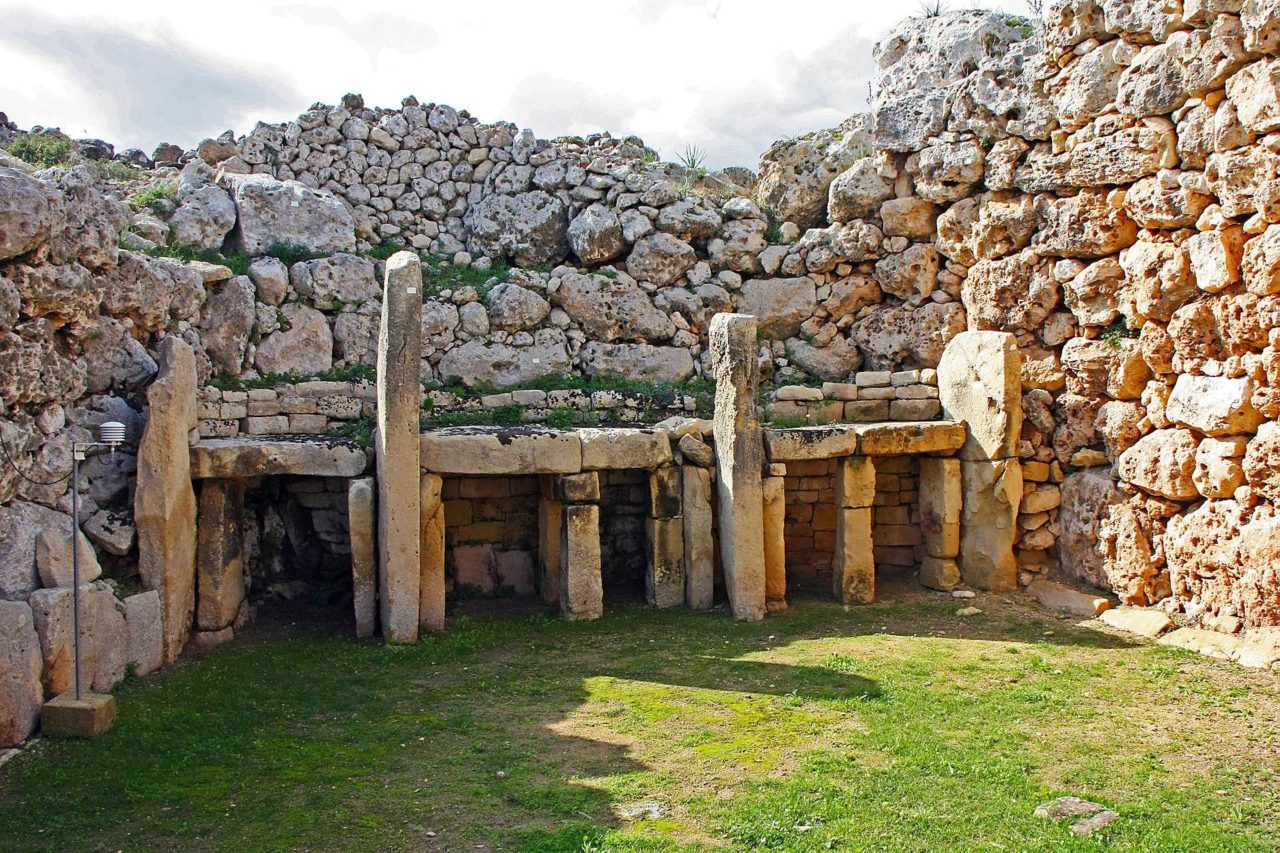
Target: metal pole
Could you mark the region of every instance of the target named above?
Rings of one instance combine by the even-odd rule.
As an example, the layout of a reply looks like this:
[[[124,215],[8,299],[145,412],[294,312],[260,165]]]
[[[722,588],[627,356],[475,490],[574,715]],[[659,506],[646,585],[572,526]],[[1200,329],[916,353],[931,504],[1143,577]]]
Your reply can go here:
[[[82,698],[82,677],[80,639],[80,609],[79,588],[80,580],[78,546],[78,492],[79,462],[82,452],[78,446],[73,445],[72,510],[72,523],[71,536],[73,564],[73,604],[75,693],[77,701]]]

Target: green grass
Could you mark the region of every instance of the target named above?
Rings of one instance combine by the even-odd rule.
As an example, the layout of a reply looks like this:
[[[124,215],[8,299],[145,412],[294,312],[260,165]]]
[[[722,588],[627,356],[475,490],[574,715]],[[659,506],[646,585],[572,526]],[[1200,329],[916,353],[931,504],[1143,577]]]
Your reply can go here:
[[[1280,847],[1280,783],[1274,751],[1280,735],[1276,677],[1075,627],[1067,620],[981,596],[982,615],[958,618],[953,600],[921,596],[910,602],[852,609],[811,601],[759,624],[738,624],[719,612],[621,610],[596,623],[566,623],[539,617],[500,621],[455,618],[446,633],[406,648],[309,631],[254,628],[204,660],[125,684],[118,692],[120,718],[112,731],[92,742],[46,742],[0,769],[0,837],[6,850],[349,850],[496,849],[529,851],[858,850],[1253,851]],[[1122,816],[1099,836],[1077,840],[1068,826],[1032,817],[1036,804],[1071,793],[1113,806]],[[624,818],[645,803],[659,803],[659,815]]]
[[[428,429],[467,426],[511,426],[523,423],[524,406],[507,404],[490,408],[435,412],[429,409],[420,413],[420,429]]]
[[[424,252],[420,255],[422,263],[422,275],[424,287],[424,296],[434,296],[445,290],[455,290],[468,286],[473,287],[476,291],[480,302],[487,305],[489,291],[496,285],[506,281],[511,269],[502,263],[495,263],[487,270],[479,270],[472,267],[460,267],[452,265],[449,258]]]
[[[188,246],[172,246],[158,245],[153,248],[145,250],[143,253],[153,257],[164,257],[187,263],[197,260],[228,267],[236,275],[247,275],[251,259],[243,252],[222,253],[216,249],[197,250]]]
[[[1130,329],[1124,319],[1119,318],[1103,330],[1099,338],[1111,346],[1118,348],[1123,340],[1139,338],[1140,330]]]
[[[4,147],[10,154],[32,165],[44,168],[65,165],[69,162],[73,144],[70,139],[56,134],[47,133],[22,134]]]
[[[165,213],[165,202],[175,202],[177,197],[177,184],[165,181],[158,181],[135,193],[129,199],[130,205],[136,210],[149,209],[156,213],[161,214]]]

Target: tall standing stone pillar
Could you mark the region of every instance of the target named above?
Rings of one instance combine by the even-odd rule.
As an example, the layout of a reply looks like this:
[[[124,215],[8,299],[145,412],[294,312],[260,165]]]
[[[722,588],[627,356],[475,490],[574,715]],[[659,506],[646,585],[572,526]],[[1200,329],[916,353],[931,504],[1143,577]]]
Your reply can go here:
[[[766,609],[762,474],[764,455],[761,430],[755,409],[758,380],[756,320],[751,315],[717,314],[710,323],[709,343],[714,381],[716,385],[714,423],[716,458],[720,552],[731,609],[736,619],[756,621],[764,617]]]
[[[926,457],[920,460],[919,495],[919,509],[925,552],[920,569],[920,582],[927,587],[949,592],[958,585],[961,578],[956,559],[959,552],[962,503],[962,462],[953,458]]]
[[[196,625],[200,632],[217,632],[233,627],[246,596],[245,572],[241,518],[245,489],[243,480],[206,479],[201,486],[197,540],[197,571],[198,587]]]
[[[714,563],[713,518],[711,504],[711,473],[709,469],[685,464],[682,474],[682,486],[684,567],[687,605],[693,610],[709,610],[714,604]]]
[[[387,261],[378,349],[376,457],[379,493],[378,523],[379,535],[380,612],[384,636],[389,642],[412,643],[418,640],[419,624],[421,505],[419,434],[422,282],[419,256],[411,252],[398,252]]]
[[[139,572],[145,587],[161,592],[164,664],[170,664],[179,656],[191,631],[195,604],[196,574],[196,500],[190,470],[189,432],[197,426],[197,375],[193,349],[177,335],[169,335],[159,344],[157,377],[147,391],[148,421],[139,445],[134,512],[139,552]]]
[[[420,559],[419,622],[420,631],[437,632],[444,630],[445,616],[445,522],[442,495],[443,479],[438,473],[423,472],[420,482],[421,518]]]
[[[685,603],[685,585],[681,471],[680,466],[668,465],[652,470],[649,479],[650,496],[648,516],[646,520],[647,565],[646,580],[646,599],[649,604],[661,608],[677,607]]]
[[[873,509],[876,487],[876,475],[872,457],[852,456],[839,458],[837,466],[835,484],[837,511],[836,543],[833,558],[833,590],[835,597],[845,605],[873,603],[875,596],[875,566],[873,546]]]
[[[544,602],[549,605],[559,606],[561,598],[561,557],[560,540],[563,521],[563,506],[555,495],[555,475],[541,475],[540,480],[540,495],[538,508],[539,572],[539,590]]]
[[[764,540],[764,552],[766,579],[766,609],[771,613],[786,611],[785,480],[785,476],[768,476],[762,480]]]
[[[596,471],[557,477],[557,494],[563,503],[560,539],[560,586],[562,615],[574,620],[593,620],[603,616],[603,596],[600,545],[599,479]]]
[[[1015,450],[1022,423],[1020,357],[1015,337],[1008,333],[989,331],[962,332],[947,345],[938,368],[939,394],[945,417],[966,423],[967,439],[960,451],[963,504],[960,517],[959,570],[965,582],[978,588],[994,590],[1015,589],[1017,570],[1013,548],[1016,532],[1016,519],[1022,492],[1021,466]]]
[[[354,614],[357,638],[372,637],[376,628],[377,598],[376,571],[377,567],[374,490],[372,477],[349,480],[348,491],[348,524],[351,554]]]

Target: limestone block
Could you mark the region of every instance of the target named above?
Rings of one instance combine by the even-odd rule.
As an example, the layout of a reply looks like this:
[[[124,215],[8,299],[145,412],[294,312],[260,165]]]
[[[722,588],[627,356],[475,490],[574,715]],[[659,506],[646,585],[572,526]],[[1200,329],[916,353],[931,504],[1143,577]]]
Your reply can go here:
[[[770,612],[779,612],[786,609],[786,555],[785,530],[786,513],[785,494],[785,477],[771,477],[762,479],[766,597],[766,609]]]
[[[32,734],[39,719],[43,699],[41,646],[34,624],[31,606],[27,602],[0,600],[0,748],[16,746]]]
[[[1244,435],[1219,438],[1204,438],[1196,448],[1196,463],[1192,478],[1198,491],[1206,498],[1224,499],[1232,497],[1236,489],[1246,481],[1241,459],[1245,454],[1249,437]]]
[[[713,467],[715,459],[714,452],[710,445],[691,434],[681,435],[678,441],[678,446],[684,461],[705,468]]]
[[[963,579],[968,584],[979,589],[1008,590],[1016,588],[1017,567],[1013,552],[1018,507],[1023,490],[1021,468],[1017,460],[972,461],[962,460],[961,474],[963,489],[960,544],[958,562]]]
[[[831,425],[778,429],[765,429],[762,434],[770,462],[782,462],[841,457],[856,454],[858,447],[858,434],[850,425]]]
[[[950,453],[959,449],[966,443],[966,432],[964,424],[951,421],[906,421],[902,422],[861,424],[853,427],[858,436],[858,453],[868,456],[894,456],[931,453]]]
[[[1262,423],[1263,417],[1254,408],[1251,400],[1255,384],[1248,378],[1230,378],[1182,374],[1178,378],[1165,406],[1165,415],[1171,421],[1197,430],[1211,436],[1251,433]]]
[[[1119,458],[1117,469],[1121,478],[1154,495],[1175,500],[1194,500],[1198,495],[1193,478],[1197,440],[1192,432],[1186,429],[1164,429],[1155,431],[1140,439]]]
[[[1113,602],[1107,597],[1079,591],[1054,582],[1041,579],[1035,581],[1027,587],[1027,593],[1048,609],[1067,612],[1073,615],[1091,618],[1099,615],[1112,606]]]
[[[242,481],[210,479],[203,482],[200,495],[197,540],[197,574],[198,586],[196,624],[201,631],[216,631],[232,626],[246,596],[245,569],[241,512],[244,500],[244,485]]]
[[[1234,105],[1240,121],[1251,133],[1264,134],[1280,128],[1280,60],[1273,58],[1248,65],[1227,82],[1226,89],[1229,100]]]
[[[560,538],[563,521],[563,504],[554,498],[554,488],[547,477],[543,477],[538,507],[539,550],[539,587],[543,601],[550,605],[559,606],[561,593]]]
[[[135,674],[142,676],[157,670],[163,665],[163,641],[162,608],[159,591],[149,590],[125,598],[123,602],[125,614],[127,635],[127,663],[133,665]]]
[[[42,587],[70,587],[73,582],[73,558],[70,533],[66,530],[54,528],[45,528],[38,533],[35,540],[35,556]],[[101,576],[101,568],[93,548],[86,536],[77,529],[79,564],[79,579],[81,583],[89,583]]]
[[[561,581],[561,611],[566,618],[578,620],[591,620],[603,616],[603,593],[600,557],[599,506],[592,504],[563,506],[560,545]]]
[[[160,590],[164,611],[164,660],[167,665],[178,657],[191,629],[195,605],[196,570],[196,502],[192,481],[188,435],[197,425],[197,385],[195,355],[189,344],[175,334],[161,340],[158,354],[159,372],[146,394],[149,406],[148,422],[139,445],[134,510],[139,552],[139,574],[147,588]]]
[[[1269,422],[1261,426],[1256,434],[1248,443],[1243,464],[1245,476],[1255,492],[1274,503],[1280,503],[1280,422]]]
[[[810,317],[817,306],[815,282],[806,276],[790,278],[754,279],[744,282],[739,310],[756,318],[760,329],[767,335],[779,339],[794,336],[799,332],[801,324]]]
[[[420,546],[419,624],[420,631],[439,632],[445,628],[445,520],[442,496],[443,481],[440,475],[424,471],[420,481],[420,509],[421,513]]]
[[[756,323],[752,317],[740,314],[716,314],[710,323],[709,346],[716,389],[714,428],[719,509],[720,554],[731,608],[736,619],[757,621],[765,615],[765,572],[763,530],[763,499],[761,473],[765,458],[756,405],[758,376]]]
[[[599,475],[595,470],[578,474],[559,475],[556,479],[556,492],[559,500],[568,503],[597,503],[600,499],[600,484]]]
[[[679,466],[670,465],[652,470],[649,476],[649,516],[653,518],[671,518],[679,516],[682,512],[681,507],[682,490],[681,485],[681,470]]]
[[[419,425],[422,286],[421,263],[416,253],[400,251],[387,260],[377,360],[377,429],[375,436],[378,487],[379,593],[381,623],[384,636],[389,642],[412,643],[418,640],[421,567],[421,498]]]
[[[356,637],[365,638],[372,637],[378,616],[378,544],[374,536],[374,479],[366,477],[352,481],[347,486],[347,527],[351,536],[351,595],[356,614]]]
[[[838,459],[834,481],[836,507],[845,508],[869,507],[874,504],[876,489],[876,476],[874,460],[866,457],[850,456]]]
[[[683,519],[676,518],[647,518],[645,523],[648,564],[646,574],[646,600],[650,605],[662,608],[681,606],[685,603],[685,587],[683,533]]]
[[[920,462],[919,489],[920,523],[927,555],[936,558],[955,558],[958,553],[963,492],[960,460],[945,458],[922,458]]]
[[[1127,606],[1121,606],[1105,610],[1099,617],[1100,621],[1114,628],[1150,638],[1155,638],[1175,627],[1175,623],[1164,613],[1159,610]]]
[[[708,468],[685,465],[682,474],[682,490],[684,553],[684,566],[686,585],[686,600],[689,607],[695,610],[709,610],[713,604],[714,588],[714,556],[711,477]]]
[[[234,233],[236,247],[252,256],[265,255],[271,245],[278,242],[299,244],[315,254],[322,255],[355,249],[355,224],[351,214],[344,204],[327,191],[313,189],[296,181],[279,181],[263,174],[237,175],[227,173],[220,178],[230,189],[237,213],[237,227]]]
[[[868,507],[838,509],[835,547],[832,559],[834,593],[837,600],[846,605],[874,603],[875,593],[875,566],[872,533],[872,509]]]
[[[113,725],[117,715],[117,705],[114,697],[105,693],[83,692],[78,699],[74,693],[66,693],[55,697],[44,705],[42,720],[42,735],[52,738],[94,738],[108,731]]]
[[[80,632],[83,689],[109,693],[124,676],[128,649],[124,608],[104,581],[81,585],[81,609]],[[40,641],[43,669],[42,680],[46,696],[52,697],[74,688],[74,623],[73,590],[69,588],[36,590],[29,601]]]
[[[989,331],[962,332],[948,344],[938,368],[938,387],[945,417],[966,423],[969,435],[960,451],[960,457],[970,461],[1003,459],[1014,456],[1022,422],[1020,373],[1021,361],[1015,337],[1008,333]]]
[[[550,429],[527,427],[490,428],[463,427],[434,430],[420,435],[421,461],[423,469],[443,474],[494,475],[565,474],[577,473],[583,469],[583,445],[578,432],[562,432]]]
[[[354,477],[364,472],[368,459],[367,452],[351,441],[324,437],[284,440],[266,438],[225,438],[203,439],[190,447],[191,478],[239,479],[266,476],[281,476]]]
[[[955,560],[950,558],[942,558],[930,555],[925,557],[921,560],[919,574],[920,583],[927,588],[943,591],[951,591],[961,584],[961,576],[959,568]]]

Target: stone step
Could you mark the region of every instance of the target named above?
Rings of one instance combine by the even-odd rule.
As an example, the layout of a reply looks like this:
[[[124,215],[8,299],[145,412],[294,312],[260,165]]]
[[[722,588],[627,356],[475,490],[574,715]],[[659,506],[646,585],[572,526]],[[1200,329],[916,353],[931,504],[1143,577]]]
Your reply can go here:
[[[1050,581],[1038,580],[1027,586],[1027,593],[1049,609],[1065,611],[1071,614],[1090,618],[1096,617],[1111,607],[1113,603],[1110,599],[1102,595],[1087,593]]]
[[[1150,638],[1155,638],[1176,627],[1175,623],[1164,613],[1158,610],[1125,606],[1120,606],[1104,611],[1099,618],[1102,622],[1120,630]]]
[[[1159,638],[1157,642],[1161,644],[1189,650],[1207,656],[1223,660],[1235,659],[1239,653],[1241,642],[1238,637],[1209,630],[1193,628],[1179,628]]]

